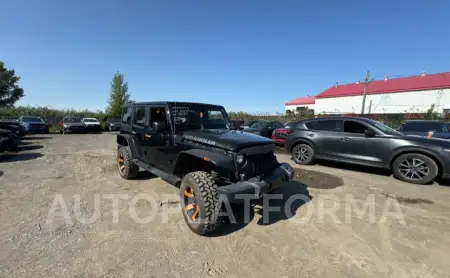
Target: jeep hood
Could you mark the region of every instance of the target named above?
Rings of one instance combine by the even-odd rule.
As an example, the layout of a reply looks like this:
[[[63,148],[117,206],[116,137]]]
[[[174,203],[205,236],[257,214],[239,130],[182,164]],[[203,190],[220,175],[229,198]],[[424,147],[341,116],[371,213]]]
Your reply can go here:
[[[257,135],[246,132],[241,131],[229,130],[203,129],[205,130],[194,130],[184,131],[181,135],[181,141],[190,140],[202,144],[221,148],[233,151],[236,151],[242,148],[259,145],[273,144],[273,141],[267,138]]]

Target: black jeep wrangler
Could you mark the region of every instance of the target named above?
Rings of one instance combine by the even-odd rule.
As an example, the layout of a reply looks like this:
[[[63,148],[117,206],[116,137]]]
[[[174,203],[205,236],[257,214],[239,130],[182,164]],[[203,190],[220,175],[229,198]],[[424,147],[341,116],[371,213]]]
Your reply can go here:
[[[230,120],[224,108],[216,105],[185,102],[147,102],[125,104],[122,113],[122,126],[117,138],[118,150],[117,159],[119,175],[127,180],[137,176],[140,167],[172,184],[180,187],[180,195],[184,218],[189,228],[194,232],[201,235],[211,232],[220,224],[219,215],[224,202],[241,202],[239,194],[252,194],[253,198],[261,198],[263,194],[271,191],[292,180],[293,170],[288,163],[279,163],[274,153],[275,146],[272,140],[256,135],[232,129]]]

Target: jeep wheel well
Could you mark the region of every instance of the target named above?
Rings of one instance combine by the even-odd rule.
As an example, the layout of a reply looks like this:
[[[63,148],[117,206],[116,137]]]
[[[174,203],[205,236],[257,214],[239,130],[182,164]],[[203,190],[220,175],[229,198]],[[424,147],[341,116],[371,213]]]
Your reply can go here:
[[[442,174],[443,170],[443,167],[440,161],[434,155],[418,150],[406,150],[401,152],[400,152],[394,156],[391,160],[389,164],[390,169],[392,169],[394,161],[400,156],[406,154],[416,153],[419,154],[424,155],[428,157],[434,161],[438,167],[438,174]]]
[[[174,175],[181,177],[191,172],[200,171],[211,172],[215,167],[215,165],[211,162],[198,157],[190,156],[185,156],[180,159],[182,160],[177,163],[181,163],[180,165],[176,165],[175,172],[174,170]]]
[[[117,144],[123,146],[128,146],[128,142],[125,137],[121,136],[117,136]]]

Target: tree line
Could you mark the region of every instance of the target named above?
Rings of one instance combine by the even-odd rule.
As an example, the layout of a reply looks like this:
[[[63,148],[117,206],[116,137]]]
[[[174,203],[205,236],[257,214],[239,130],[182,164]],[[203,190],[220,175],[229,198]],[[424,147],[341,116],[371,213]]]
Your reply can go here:
[[[110,83],[110,90],[109,94],[108,105],[105,111],[101,110],[96,111],[68,109],[57,109],[49,107],[27,106],[15,106],[16,102],[25,96],[25,92],[19,85],[20,77],[17,76],[14,69],[7,69],[2,61],[0,61],[0,118],[16,118],[23,115],[36,116],[43,118],[51,125],[56,125],[64,116],[87,117],[93,117],[98,119],[103,123],[109,118],[120,118],[122,110],[124,104],[131,101],[131,96],[128,90],[128,85],[123,74],[117,71],[114,75]],[[299,111],[304,113],[294,113],[288,110],[285,114],[270,115],[268,114],[255,114],[243,112],[229,112],[229,115],[232,120],[273,120],[283,123],[319,116],[321,115],[314,115],[308,111]],[[411,115],[397,114],[399,115],[363,115],[385,123],[395,127],[402,123],[406,119],[412,119],[418,116],[417,114]],[[434,105],[425,114],[416,119],[438,119],[439,117],[434,111]],[[359,116],[355,114],[346,116]]]

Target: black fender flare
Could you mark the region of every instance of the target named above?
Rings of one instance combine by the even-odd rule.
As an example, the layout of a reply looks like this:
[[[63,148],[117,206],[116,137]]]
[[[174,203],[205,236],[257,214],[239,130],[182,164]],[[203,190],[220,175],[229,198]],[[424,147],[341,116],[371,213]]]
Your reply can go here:
[[[174,164],[173,174],[177,176],[182,176],[187,168],[190,171],[197,170],[201,170],[202,165],[208,165],[216,171],[220,173],[235,173],[235,164],[232,156],[213,152],[211,151],[199,149],[189,149],[191,150],[182,151],[178,154],[177,158]]]
[[[292,144],[289,147],[289,153],[291,153],[293,148],[300,143],[304,143],[310,146],[316,151],[317,149],[315,145],[311,140],[304,138],[298,138],[294,140],[293,140]]]
[[[118,147],[118,148],[122,146],[129,146],[132,154],[133,159],[134,158],[141,157],[141,150],[139,141],[135,136],[128,134],[118,134],[116,139]]]

